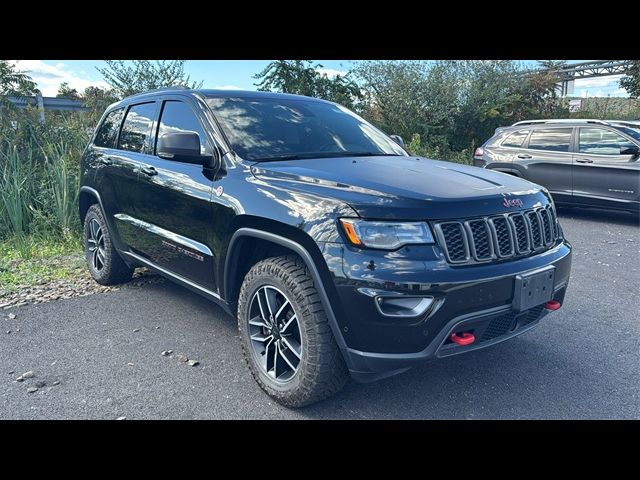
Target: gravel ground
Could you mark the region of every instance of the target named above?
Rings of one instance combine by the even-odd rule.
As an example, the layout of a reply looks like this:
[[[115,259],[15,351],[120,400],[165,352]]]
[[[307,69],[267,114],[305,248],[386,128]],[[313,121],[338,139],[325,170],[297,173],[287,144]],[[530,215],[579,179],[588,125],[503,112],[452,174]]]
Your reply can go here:
[[[126,285],[118,286],[104,286],[94,282],[87,269],[83,255],[59,258],[54,257],[40,260],[43,262],[72,261],[74,266],[73,275],[65,278],[48,281],[42,281],[35,284],[29,284],[19,285],[14,291],[5,291],[0,288],[0,309],[7,309],[32,304],[45,303],[51,301],[114,291],[127,286],[137,286],[148,283],[157,283],[166,281],[162,277],[149,273],[146,268],[136,269],[132,281]]]
[[[0,387],[0,419],[71,418],[75,419],[222,418],[244,419],[253,418],[468,418],[640,418],[640,326],[637,319],[640,305],[640,230],[637,218],[623,213],[563,210],[559,212],[566,236],[574,244],[574,259],[571,283],[562,310],[546,317],[539,327],[518,338],[490,348],[420,366],[404,374],[369,385],[351,383],[334,398],[301,410],[290,410],[276,404],[258,388],[240,357],[240,348],[234,321],[214,304],[170,282],[130,285],[107,293],[1,310]]]

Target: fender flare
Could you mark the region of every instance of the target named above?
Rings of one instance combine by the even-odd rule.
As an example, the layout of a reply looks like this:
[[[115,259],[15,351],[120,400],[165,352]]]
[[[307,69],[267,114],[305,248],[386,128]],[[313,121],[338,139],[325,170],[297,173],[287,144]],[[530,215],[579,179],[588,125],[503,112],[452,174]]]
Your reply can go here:
[[[261,230],[246,227],[242,227],[235,232],[230,241],[225,263],[225,285],[227,285],[226,278],[231,267],[231,261],[233,249],[236,242],[239,238],[247,236],[269,241],[287,248],[293,251],[300,256],[305,263],[313,280],[320,297],[321,303],[326,312],[330,327],[337,343],[349,368],[351,368],[350,356],[348,354],[348,349],[326,291],[319,272],[311,255],[302,245],[288,238],[275,234]]]
[[[93,188],[87,186],[83,186],[79,189],[81,193],[87,193],[96,198],[100,207],[104,213],[105,211],[100,194],[99,195],[98,191]],[[80,207],[80,205],[77,206]]]
[[[105,220],[115,246],[117,250],[121,251],[125,251],[127,250],[122,248],[124,244],[121,240],[117,230],[115,227],[114,222],[107,213],[105,209],[100,195],[98,191],[92,187],[86,186],[82,186],[80,189],[80,193],[86,193],[92,196],[96,199],[99,206],[102,211]],[[121,255],[126,264],[131,265],[130,261],[129,261]],[[78,206],[80,210],[80,203]],[[79,210],[79,214],[81,213]]]

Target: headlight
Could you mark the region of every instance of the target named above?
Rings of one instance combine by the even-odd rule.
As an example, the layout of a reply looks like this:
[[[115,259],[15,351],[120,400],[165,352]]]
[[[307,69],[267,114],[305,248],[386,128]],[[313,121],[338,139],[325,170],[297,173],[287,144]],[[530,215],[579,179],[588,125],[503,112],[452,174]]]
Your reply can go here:
[[[433,236],[428,225],[423,222],[402,222],[368,221],[357,219],[339,219],[345,233],[352,244],[362,247],[391,250],[395,249],[407,244],[435,244]]]

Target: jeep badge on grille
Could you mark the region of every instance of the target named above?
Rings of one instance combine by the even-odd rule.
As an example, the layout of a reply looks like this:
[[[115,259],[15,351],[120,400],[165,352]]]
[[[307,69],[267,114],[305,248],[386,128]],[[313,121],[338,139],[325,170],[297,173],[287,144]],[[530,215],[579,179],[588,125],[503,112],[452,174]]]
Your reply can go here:
[[[520,199],[512,199],[504,198],[503,201],[503,205],[508,208],[515,207],[522,208],[523,206],[523,201]]]

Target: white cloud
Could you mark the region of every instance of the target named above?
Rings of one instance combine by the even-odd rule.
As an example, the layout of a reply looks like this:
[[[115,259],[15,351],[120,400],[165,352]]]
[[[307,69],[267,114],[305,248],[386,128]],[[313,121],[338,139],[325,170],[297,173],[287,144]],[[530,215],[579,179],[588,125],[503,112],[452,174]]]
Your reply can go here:
[[[61,83],[67,82],[71,88],[74,88],[80,92],[90,86],[96,86],[106,88],[110,87],[105,81],[101,80],[94,81],[77,76],[76,73],[68,70],[68,65],[60,62],[54,65],[48,64],[40,60],[17,60],[13,62],[19,70],[23,71],[32,77],[38,86],[44,96],[55,96]]]
[[[624,75],[611,75],[613,76],[598,77],[583,79],[579,79],[579,78],[575,80],[575,87],[586,88],[609,87],[618,85],[619,81]]]
[[[337,75],[344,76],[349,72],[329,68],[325,68],[323,67],[321,68],[317,68],[316,70],[319,74],[324,75],[331,79],[336,77]]]
[[[240,87],[235,85],[229,84],[227,85],[222,85],[213,87],[213,89],[220,90],[244,90]]]

